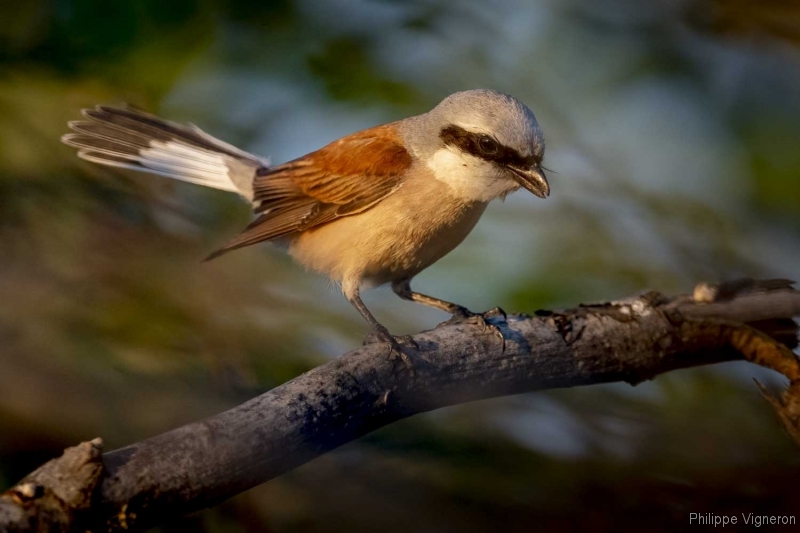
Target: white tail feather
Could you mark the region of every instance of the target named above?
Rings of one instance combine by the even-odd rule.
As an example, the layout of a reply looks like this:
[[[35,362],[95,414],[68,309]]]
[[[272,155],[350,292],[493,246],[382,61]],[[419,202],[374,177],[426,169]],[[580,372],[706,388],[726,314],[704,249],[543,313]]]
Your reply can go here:
[[[62,136],[62,142],[78,149],[78,156],[82,159],[103,165],[149,173],[225,191],[236,192],[248,201],[252,199],[252,181],[258,169],[269,165],[269,161],[245,152],[206,133],[194,125],[182,126],[136,110],[99,106],[93,110],[84,110],[85,121],[73,121],[68,124],[75,132]]]
[[[153,148],[140,150],[138,156],[123,154],[117,154],[99,149],[92,149],[88,152],[80,151],[78,155],[85,160],[117,167],[149,172],[163,176],[231,192],[240,192],[230,178],[224,156],[172,142],[163,143],[156,141],[150,141]],[[101,155],[92,155],[104,152],[115,157],[114,160],[104,159]],[[131,164],[127,164],[117,161],[120,158],[131,160]]]

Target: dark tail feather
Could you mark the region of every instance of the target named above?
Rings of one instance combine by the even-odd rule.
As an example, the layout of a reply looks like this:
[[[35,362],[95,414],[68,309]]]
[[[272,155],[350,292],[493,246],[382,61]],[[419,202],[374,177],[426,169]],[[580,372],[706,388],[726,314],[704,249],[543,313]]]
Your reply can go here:
[[[268,166],[268,162],[213,137],[193,125],[186,126],[174,123],[135,109],[98,106],[96,108],[83,110],[83,115],[87,120],[69,122],[69,126],[75,132],[62,136],[62,142],[78,149],[78,156],[86,160],[104,165],[146,172],[222,190],[236,192],[250,201],[252,197],[252,180],[257,170]]]

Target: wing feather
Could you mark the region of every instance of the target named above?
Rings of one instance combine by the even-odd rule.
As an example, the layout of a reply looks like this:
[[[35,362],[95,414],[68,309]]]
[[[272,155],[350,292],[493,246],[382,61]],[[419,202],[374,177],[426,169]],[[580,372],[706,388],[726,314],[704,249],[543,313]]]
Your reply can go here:
[[[392,123],[347,136],[303,157],[278,166],[260,170],[253,183],[255,211],[260,216],[238,236],[208,258],[213,258],[235,249],[317,227],[341,217],[352,215],[370,208],[399,188],[408,169],[412,163],[412,157],[404,147]]]

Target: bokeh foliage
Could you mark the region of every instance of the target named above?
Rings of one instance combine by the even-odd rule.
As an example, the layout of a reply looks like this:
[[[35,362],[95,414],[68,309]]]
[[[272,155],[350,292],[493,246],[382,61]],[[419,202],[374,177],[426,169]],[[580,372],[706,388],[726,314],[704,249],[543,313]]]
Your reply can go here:
[[[797,36],[800,11],[777,1],[589,1],[483,2],[337,0],[328,2],[33,0],[0,6],[0,375],[0,484],[7,485],[66,446],[100,435],[113,448],[220,411],[357,345],[365,327],[337,294],[269,247],[247,250],[204,265],[199,260],[248,222],[247,207],[233,197],[165,180],[109,171],[80,162],[57,139],[82,106],[126,101],[173,118],[197,123],[215,135],[282,162],[351,131],[425,110],[451,91],[488,86],[514,93],[534,109],[546,134],[553,195],[546,203],[519,194],[491,210],[466,243],[419,279],[419,287],[478,309],[498,305],[515,312],[622,296],[641,289],[688,290],[695,282],[747,275],[798,277],[800,216],[800,54]],[[162,527],[162,531],[471,531],[569,528],[594,531],[665,530],[688,523],[688,512],[789,514],[798,507],[797,453],[750,382],[756,370],[737,364],[672,374],[633,389],[624,384],[530,395],[455,407],[389,427],[220,506]],[[412,333],[445,318],[379,292],[367,298],[393,330]]]

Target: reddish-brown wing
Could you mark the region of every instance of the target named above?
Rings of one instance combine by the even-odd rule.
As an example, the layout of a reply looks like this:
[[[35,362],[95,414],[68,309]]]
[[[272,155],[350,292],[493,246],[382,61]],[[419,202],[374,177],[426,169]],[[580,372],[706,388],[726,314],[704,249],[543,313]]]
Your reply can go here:
[[[255,211],[261,215],[238,236],[208,258],[215,257],[229,251],[259,242],[273,239],[325,224],[341,217],[354,214],[369,208],[393,192],[401,185],[403,178],[413,159],[403,146],[392,123],[349,135],[303,157],[278,166],[259,171],[253,184]]]

